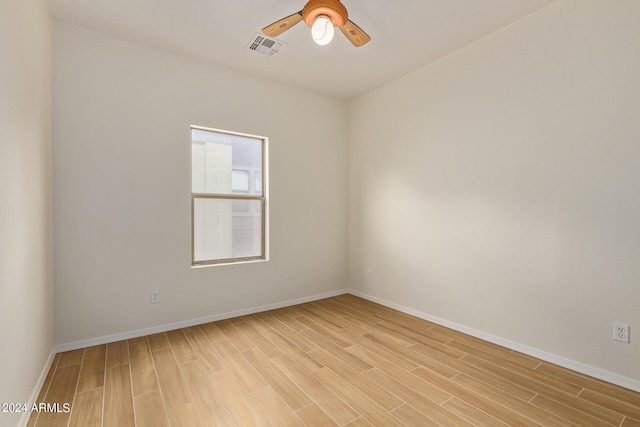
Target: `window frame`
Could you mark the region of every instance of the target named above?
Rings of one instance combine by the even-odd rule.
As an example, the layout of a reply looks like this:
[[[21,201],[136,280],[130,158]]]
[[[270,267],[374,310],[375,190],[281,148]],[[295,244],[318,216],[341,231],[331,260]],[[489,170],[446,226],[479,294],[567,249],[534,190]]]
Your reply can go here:
[[[193,145],[193,130],[205,131],[260,140],[262,153],[261,164],[262,183],[261,188],[261,194],[243,194],[233,193],[229,194],[209,193],[193,193],[193,163],[190,168],[191,172],[191,268],[221,265],[268,261],[269,257],[268,202],[268,137],[238,132],[200,126],[194,125],[190,125],[191,145]],[[202,260],[195,261],[195,207],[196,199],[232,200],[247,200],[260,202],[261,228],[261,254],[256,256],[223,258]]]

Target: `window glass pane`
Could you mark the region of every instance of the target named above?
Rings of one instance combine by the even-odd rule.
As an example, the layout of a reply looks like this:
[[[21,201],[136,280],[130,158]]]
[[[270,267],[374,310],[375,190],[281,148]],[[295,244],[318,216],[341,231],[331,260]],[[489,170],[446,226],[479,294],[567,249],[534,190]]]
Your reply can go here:
[[[257,170],[254,174],[254,193],[257,194],[261,195],[262,193],[262,172],[258,171]]]
[[[234,213],[232,208],[234,200],[222,199],[194,198],[194,262],[216,259],[221,259],[262,256],[262,202],[258,200],[245,200],[251,213]]]
[[[243,257],[262,256],[262,202],[254,200],[247,200],[248,207],[247,211],[252,213],[239,213],[234,215],[232,223],[233,257]]]
[[[232,203],[232,211],[235,213],[249,212],[249,200],[234,200]]]
[[[233,193],[249,193],[249,172],[245,171],[233,170],[232,173],[232,189]]]
[[[249,191],[249,169],[262,174],[262,139],[229,134],[199,129],[192,129],[192,192],[210,194],[230,194],[235,191]],[[241,177],[243,173],[248,175]]]

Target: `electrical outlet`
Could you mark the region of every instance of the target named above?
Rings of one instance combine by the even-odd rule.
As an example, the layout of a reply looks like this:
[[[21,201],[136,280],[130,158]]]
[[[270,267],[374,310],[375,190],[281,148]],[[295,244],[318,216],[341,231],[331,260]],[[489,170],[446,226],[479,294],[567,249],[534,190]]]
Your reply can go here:
[[[151,292],[151,296],[150,300],[151,304],[155,304],[160,302],[160,297],[159,290],[154,290]]]
[[[613,339],[621,342],[628,343],[630,342],[629,329],[630,329],[629,325],[620,323],[614,323],[613,334]]]
[[[372,280],[373,276],[372,269],[370,268],[368,268],[366,272],[366,276],[368,280]]]

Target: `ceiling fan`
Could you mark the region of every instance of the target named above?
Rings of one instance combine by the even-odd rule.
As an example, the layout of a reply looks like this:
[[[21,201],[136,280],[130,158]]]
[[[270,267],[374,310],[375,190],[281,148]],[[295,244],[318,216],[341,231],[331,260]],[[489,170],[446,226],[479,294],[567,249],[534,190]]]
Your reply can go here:
[[[274,38],[303,20],[311,29],[312,37],[315,42],[320,45],[326,45],[332,40],[334,33],[334,27],[338,27],[352,44],[357,47],[365,45],[371,38],[359,27],[355,23],[348,19],[348,13],[346,7],[338,0],[309,0],[301,11],[288,16],[262,29],[262,33]]]

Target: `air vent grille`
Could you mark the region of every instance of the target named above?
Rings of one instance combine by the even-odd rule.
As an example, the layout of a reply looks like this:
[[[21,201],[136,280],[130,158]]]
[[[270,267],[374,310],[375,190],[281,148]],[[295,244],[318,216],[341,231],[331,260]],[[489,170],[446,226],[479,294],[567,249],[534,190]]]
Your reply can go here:
[[[247,46],[247,49],[269,56],[273,56],[278,53],[285,44],[282,42],[275,39],[270,38],[260,33],[256,33]]]

